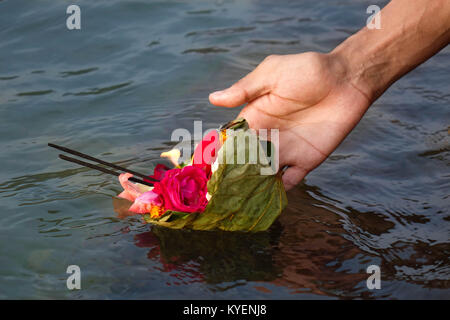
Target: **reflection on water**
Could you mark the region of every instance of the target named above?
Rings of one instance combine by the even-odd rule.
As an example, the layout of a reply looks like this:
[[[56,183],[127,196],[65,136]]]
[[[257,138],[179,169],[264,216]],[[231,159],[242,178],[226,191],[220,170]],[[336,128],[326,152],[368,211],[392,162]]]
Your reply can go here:
[[[221,232],[197,232],[183,231],[179,232],[165,228],[154,227],[151,231],[135,235],[136,245],[140,247],[150,248],[147,255],[148,259],[160,259],[163,272],[171,272],[180,281],[204,281],[208,283],[217,284],[241,280],[250,281],[272,281],[280,274],[273,264],[272,243],[277,236],[270,233],[254,234],[227,233]]]
[[[266,232],[261,232],[254,234],[207,231],[174,230],[157,226],[150,226],[150,230],[133,236],[136,247],[148,248],[147,258],[158,263],[158,270],[169,274],[173,278],[173,284],[189,284],[195,282],[204,282],[214,285],[215,290],[221,290],[251,282],[259,282],[287,288],[291,294],[301,294],[310,293],[322,296],[349,298],[363,298],[386,297],[390,295],[377,295],[366,288],[367,273],[365,268],[374,263],[382,268],[384,282],[401,279],[430,288],[447,289],[449,267],[446,262],[450,248],[448,244],[431,246],[421,243],[414,244],[398,241],[392,243],[389,249],[374,249],[366,239],[346,239],[346,228],[360,229],[377,236],[390,232],[394,227],[394,223],[373,212],[362,213],[350,208],[346,212],[347,222],[334,212],[337,208],[324,201],[314,199],[309,193],[323,197],[318,189],[304,184],[304,188],[295,190],[289,194],[290,205],[277,222]],[[131,204],[127,201],[115,198],[115,209],[121,218],[134,215],[126,209]],[[254,287],[266,293],[273,293],[263,285]],[[363,244],[354,241],[365,242],[369,250],[362,250]],[[428,220],[417,220],[416,222],[424,224]]]
[[[367,0],[324,1],[163,1],[78,1],[82,11],[82,32],[68,32],[63,19],[67,2],[44,1],[0,0],[0,178],[0,298],[147,298],[232,298],[237,299],[282,298],[450,298],[450,239],[449,193],[450,135],[448,119],[450,52],[448,48],[398,82],[370,108],[364,119],[327,161],[307,177],[306,181],[288,194],[289,205],[269,231],[256,234],[213,232],[174,231],[142,224],[141,219],[125,210],[129,204],[115,197],[121,190],[116,178],[63,162],[46,144],[54,142],[142,172],[152,172],[160,153],[175,145],[170,139],[173,129],[185,128],[193,132],[193,120],[203,120],[203,130],[215,128],[237,115],[240,109],[214,108],[207,102],[208,93],[228,86],[251,70],[267,55],[314,51],[327,52],[365,24]],[[69,264],[79,264],[83,275],[81,292],[68,292],[65,286],[66,269]],[[366,268],[373,263],[381,267],[381,290],[368,290]]]
[[[345,292],[345,296],[359,296],[357,284],[367,278],[363,270],[358,270],[348,273],[348,270],[339,270],[345,262],[353,259],[359,255],[363,255],[362,251],[340,236],[344,231],[335,214],[328,210],[315,206],[315,202],[306,193],[302,193],[303,201],[311,204],[303,207],[304,212],[300,214],[288,211],[283,213],[282,218],[266,232],[252,233],[235,233],[215,231],[183,231],[154,226],[148,231],[134,236],[136,246],[149,248],[147,255],[149,259],[158,261],[161,265],[161,270],[168,273],[180,282],[188,283],[197,281],[217,285],[218,290],[223,290],[221,283],[229,283],[237,285],[250,281],[261,282],[268,282],[277,286],[287,287],[292,293],[312,293],[322,295],[340,296],[340,292]],[[123,208],[130,204],[123,200]],[[365,260],[370,261],[371,257],[367,256]]]

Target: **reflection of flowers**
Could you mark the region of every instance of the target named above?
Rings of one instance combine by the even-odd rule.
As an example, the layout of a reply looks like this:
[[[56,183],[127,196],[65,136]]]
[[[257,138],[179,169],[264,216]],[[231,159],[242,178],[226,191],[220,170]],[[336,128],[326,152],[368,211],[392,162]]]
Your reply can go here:
[[[141,248],[148,248],[147,258],[158,263],[156,267],[159,272],[168,272],[170,277],[168,281],[172,284],[183,283],[204,282],[212,284],[230,283],[236,281],[273,281],[280,272],[274,265],[272,244],[278,240],[280,230],[275,230],[269,233],[226,233],[214,231],[210,232],[191,232],[183,230],[174,230],[158,226],[152,226],[150,231],[133,235],[135,245]]]
[[[250,233],[214,231],[210,232],[178,230],[155,226],[142,233],[131,232],[136,246],[147,250],[134,257],[141,263],[141,254],[146,255],[152,262],[147,265],[151,272],[164,273],[161,277],[168,286],[185,285],[192,283],[206,283],[205,288],[214,291],[233,293],[237,287],[243,284],[260,296],[265,295],[270,298],[278,294],[291,294],[293,298],[301,298],[305,295],[319,298],[326,296],[337,298],[360,298],[369,299],[377,296],[367,290],[365,285],[367,277],[365,270],[368,264],[381,262],[388,277],[394,278],[398,260],[388,261],[379,256],[361,250],[360,245],[349,240],[354,237],[345,237],[348,224],[352,225],[353,217],[361,217],[364,213],[352,208],[349,215],[351,219],[343,223],[335,212],[340,210],[321,200],[324,196],[315,188],[305,184],[304,188],[298,188],[291,193],[292,207],[266,232]],[[417,245],[419,246],[403,246],[390,250],[396,252],[412,248],[414,254],[411,259],[405,259],[403,265],[412,265],[418,256],[429,260],[430,264],[438,265],[445,255],[445,250],[438,251],[442,246]],[[370,215],[372,219],[358,222],[367,230],[375,223],[379,228],[371,233],[386,234],[392,227],[390,221],[381,219],[375,215]],[[417,285],[424,290],[439,291],[446,285],[444,280],[434,279],[432,284],[426,284],[414,279],[406,282],[412,285]],[[125,200],[114,198],[115,208],[120,215],[125,214],[129,205]],[[355,269],[350,271],[343,265],[352,265]],[[273,291],[272,295],[260,291],[269,289]],[[414,272],[420,269],[419,265],[409,271]],[[391,292],[388,296],[394,296],[399,293]]]
[[[150,249],[147,254],[147,259],[158,261],[161,263],[156,268],[160,271],[169,273],[170,276],[175,278],[176,280],[171,282],[167,282],[168,285],[172,284],[176,285],[183,284],[190,284],[198,282],[203,282],[205,281],[203,273],[198,268],[198,263],[195,261],[185,261],[183,255],[171,255],[167,256],[160,241],[163,241],[156,235],[152,231],[134,235],[135,244],[137,247]]]

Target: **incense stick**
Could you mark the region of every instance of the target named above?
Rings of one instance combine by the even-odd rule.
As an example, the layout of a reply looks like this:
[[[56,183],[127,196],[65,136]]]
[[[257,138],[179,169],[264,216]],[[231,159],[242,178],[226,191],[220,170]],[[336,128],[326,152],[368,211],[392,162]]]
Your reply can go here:
[[[155,180],[146,175],[143,174],[117,165],[112,163],[101,160],[102,159],[95,158],[86,154],[73,150],[66,147],[60,146],[52,143],[48,143],[48,146],[52,147],[71,154],[102,164],[121,171],[127,172],[139,177],[144,178],[148,180]]]
[[[118,172],[114,171],[86,162],[70,157],[60,154],[59,157],[60,158],[64,160],[78,164],[82,166],[88,167],[102,172],[116,176],[120,175]],[[153,186],[154,185],[150,182],[144,181],[143,180],[132,177],[127,180],[131,181],[145,185],[149,186]]]

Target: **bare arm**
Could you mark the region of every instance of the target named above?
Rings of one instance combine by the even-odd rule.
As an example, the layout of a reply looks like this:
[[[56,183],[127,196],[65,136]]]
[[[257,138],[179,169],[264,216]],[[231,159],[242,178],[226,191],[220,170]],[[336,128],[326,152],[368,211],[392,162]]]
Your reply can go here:
[[[269,56],[253,71],[229,88],[209,95],[211,103],[219,106],[234,107],[247,103],[239,115],[246,118],[252,128],[275,128],[280,130],[280,166],[290,166],[283,176],[286,189],[293,187],[329,156],[356,125],[373,102],[393,83],[402,76],[435,54],[450,42],[450,0],[392,0],[381,12],[381,29],[370,29],[366,27],[347,39],[330,53],[324,54],[311,52],[293,55],[277,56]]]
[[[391,84],[438,52],[450,42],[450,0],[393,0],[380,12],[382,29],[370,29],[366,27],[347,39],[340,45],[332,51],[331,55],[340,60],[346,67],[349,79],[354,85],[365,93],[372,101],[379,97]]]

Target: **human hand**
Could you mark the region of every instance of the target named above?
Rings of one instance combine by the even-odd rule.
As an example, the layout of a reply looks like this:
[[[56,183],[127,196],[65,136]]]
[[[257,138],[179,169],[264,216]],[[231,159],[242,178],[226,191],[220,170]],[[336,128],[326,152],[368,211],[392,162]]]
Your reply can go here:
[[[288,190],[298,183],[312,170],[327,158],[359,121],[372,102],[377,98],[398,79],[428,59],[450,43],[450,4],[448,0],[417,0],[412,2],[408,0],[393,0],[379,13],[383,21],[382,29],[364,28],[344,41],[329,54],[310,53],[268,57],[253,71],[228,89],[210,95],[210,102],[216,106],[235,107],[247,103],[239,115],[245,118],[253,129],[279,129],[279,138],[280,166],[290,166],[283,176],[284,185]]]
[[[299,183],[307,174],[325,160],[336,148],[359,121],[370,105],[369,97],[350,82],[345,65],[334,54],[321,54],[312,52],[294,55],[269,56],[253,71],[228,89],[210,94],[210,103],[218,106],[235,107],[247,103],[239,115],[245,118],[252,129],[279,129],[279,167],[290,166],[283,175],[284,186],[287,190]]]

